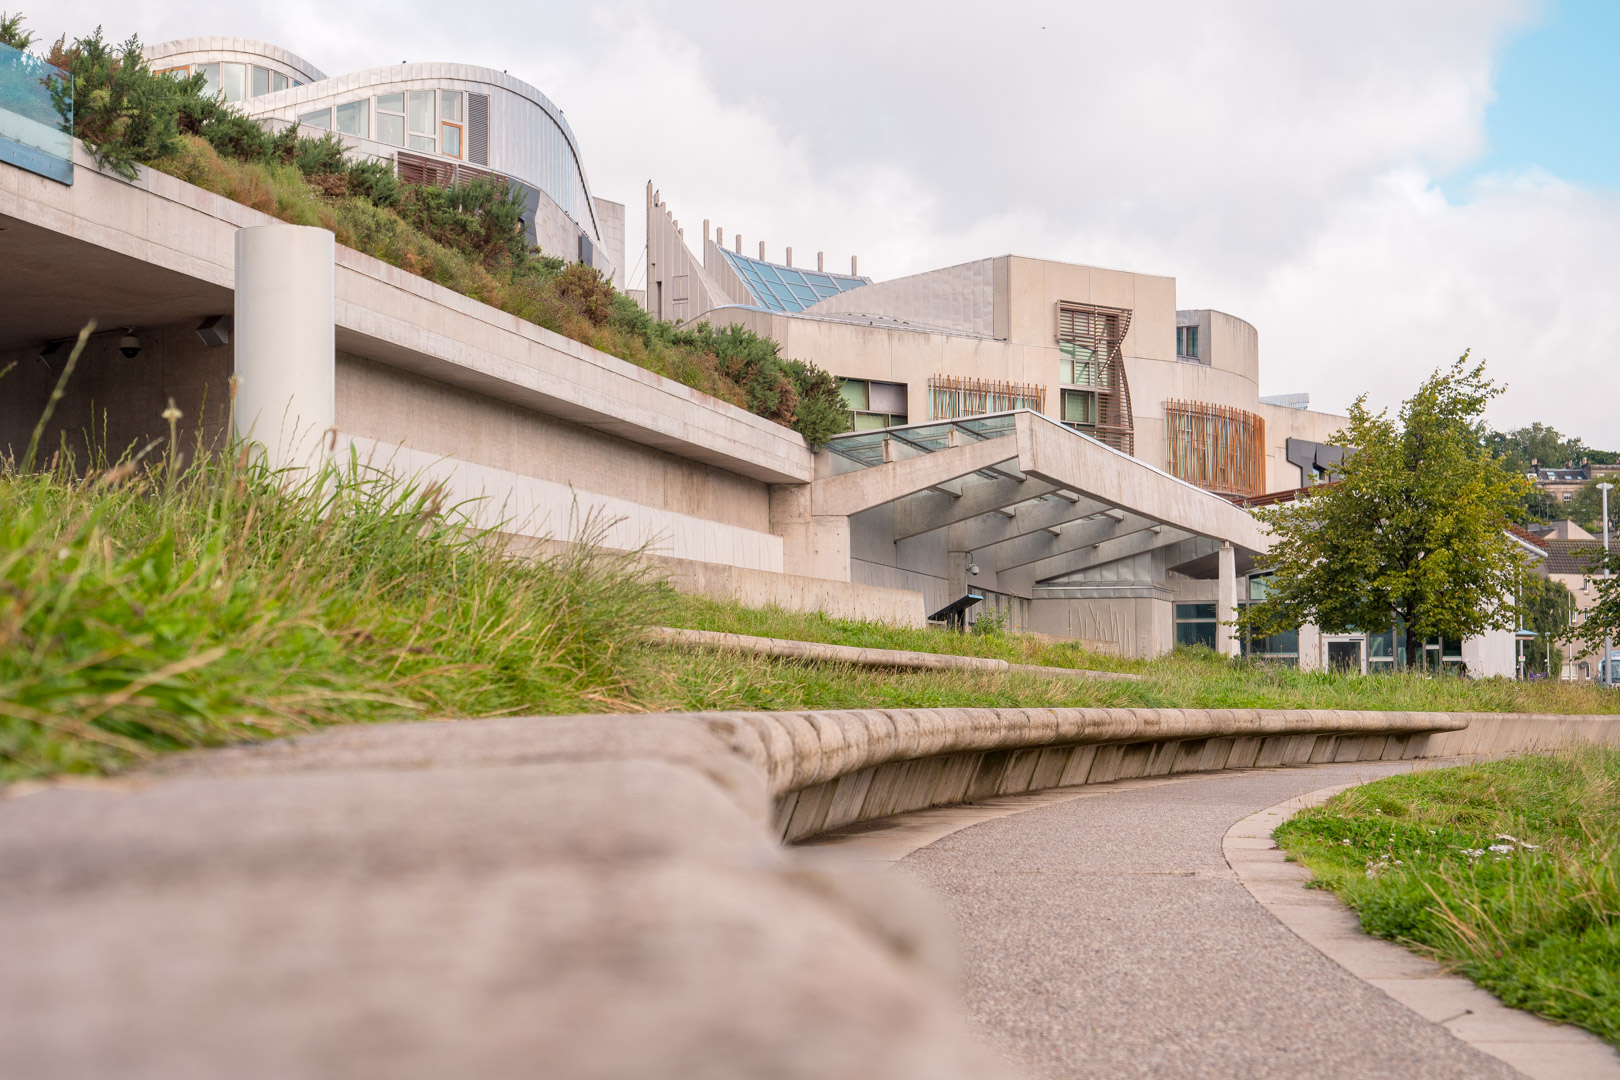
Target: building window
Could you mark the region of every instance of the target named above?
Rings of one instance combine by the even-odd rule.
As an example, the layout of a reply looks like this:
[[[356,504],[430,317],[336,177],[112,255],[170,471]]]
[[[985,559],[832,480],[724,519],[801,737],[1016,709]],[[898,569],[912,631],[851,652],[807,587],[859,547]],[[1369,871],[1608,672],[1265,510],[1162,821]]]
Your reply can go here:
[[[191,70],[188,64],[180,66],[153,70],[153,75],[168,75],[177,78],[186,78],[190,76]]]
[[[846,405],[851,410],[854,430],[870,430],[902,425],[908,422],[905,384],[853,379],[839,379],[839,389]]]
[[[1177,344],[1176,349],[1178,357],[1196,359],[1200,357],[1199,349],[1198,326],[1177,326]]]
[[[241,63],[221,63],[221,83],[224,101],[228,103],[240,102],[248,97],[248,65]]]
[[[1264,420],[1258,415],[1226,406],[1172,400],[1166,402],[1167,471],[1181,479],[1221,494],[1253,496],[1265,493],[1265,447]]]
[[[445,155],[459,158],[463,157],[463,94],[457,91],[441,91],[439,99],[441,148]]]
[[[1561,498],[1562,502],[1567,503],[1573,502],[1573,492],[1567,491],[1562,493]]]
[[[331,109],[322,109],[303,114],[298,117],[298,122],[300,126],[323,130],[331,130]]]
[[[409,147],[413,150],[432,152],[437,151],[437,141],[434,136],[435,111],[434,107],[435,91],[411,91],[407,93],[409,140]]]
[[[336,130],[341,133],[369,139],[369,98],[361,100],[338,105],[335,110],[336,118]]]
[[[1240,650],[1245,657],[1297,667],[1299,656],[1299,633],[1297,629],[1262,637],[1243,634]],[[1265,601],[1270,593],[1270,573],[1249,575],[1246,588],[1247,600],[1239,603],[1240,610]]]
[[[1057,340],[1060,356],[1060,375],[1063,383],[1095,387],[1093,415],[1090,422],[1094,436],[1116,449],[1134,455],[1134,424],[1122,351],[1122,343],[1129,329],[1132,314],[1130,310],[1069,303],[1059,303]]]
[[[406,145],[405,93],[394,93],[376,97],[376,119],[377,141],[401,148]]]
[[[287,89],[289,82],[288,77],[282,73],[258,66],[254,66],[252,70],[252,92],[255,97],[273,92]]]
[[[1097,411],[1097,397],[1096,392],[1064,389],[1061,393],[1061,420],[1064,424],[1089,433],[1095,430]]]
[[[196,72],[204,76],[204,93],[206,97],[216,98],[221,94],[220,77],[220,64],[216,62],[196,65]]]
[[[1217,620],[1215,603],[1176,603],[1175,608],[1176,645],[1203,645],[1211,649],[1215,648],[1215,631]]]
[[[1044,412],[1045,386],[938,375],[929,378],[930,419],[950,419],[1023,409]]]

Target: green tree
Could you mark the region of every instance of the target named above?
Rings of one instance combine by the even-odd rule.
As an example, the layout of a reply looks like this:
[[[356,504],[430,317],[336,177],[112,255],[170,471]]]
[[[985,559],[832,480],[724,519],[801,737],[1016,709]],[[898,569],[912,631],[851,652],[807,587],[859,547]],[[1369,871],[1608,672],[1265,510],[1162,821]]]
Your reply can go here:
[[[1575,606],[1574,595],[1562,583],[1534,574],[1526,574],[1518,596],[1523,628],[1536,632],[1538,637],[1524,645],[1527,674],[1552,674],[1560,668],[1563,660],[1562,644],[1566,640],[1570,614]]]
[[[22,51],[27,51],[36,39],[34,32],[23,29],[24,16],[20,13],[10,13],[0,12],[0,43]]]
[[[1349,427],[1331,440],[1349,450],[1339,481],[1316,489],[1298,501],[1258,512],[1271,529],[1273,545],[1261,568],[1274,570],[1267,602],[1248,606],[1237,621],[1243,631],[1256,636],[1290,631],[1310,621],[1331,634],[1404,627],[1408,657],[1419,657],[1423,640],[1438,636],[1459,640],[1492,628],[1514,627],[1514,597],[1523,580],[1525,560],[1505,533],[1530,483],[1502,467],[1479,438],[1476,425],[1487,402],[1502,392],[1465,353],[1448,369],[1435,372],[1402,406],[1398,418],[1368,410],[1364,395],[1351,407]]]

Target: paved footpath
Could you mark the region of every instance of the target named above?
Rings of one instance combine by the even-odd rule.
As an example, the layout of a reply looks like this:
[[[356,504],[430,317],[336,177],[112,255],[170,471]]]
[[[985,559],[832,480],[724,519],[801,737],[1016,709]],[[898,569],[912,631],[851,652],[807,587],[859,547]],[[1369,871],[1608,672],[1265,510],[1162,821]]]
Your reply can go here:
[[[1280,924],[1240,884],[1222,856],[1222,837],[1235,822],[1263,808],[1309,791],[1402,771],[1398,762],[1218,774],[1048,804],[954,832],[907,856],[898,865],[946,897],[960,927],[968,1008],[982,1032],[1033,1077],[1256,1078],[1510,1078],[1521,1074],[1470,1047],[1344,970]]]

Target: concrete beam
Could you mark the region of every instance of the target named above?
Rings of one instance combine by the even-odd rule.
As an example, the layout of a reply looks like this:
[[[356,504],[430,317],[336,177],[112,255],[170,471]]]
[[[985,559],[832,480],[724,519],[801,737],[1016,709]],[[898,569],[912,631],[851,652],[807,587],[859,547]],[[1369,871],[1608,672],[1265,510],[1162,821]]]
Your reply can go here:
[[[812,512],[816,515],[852,515],[1018,457],[1019,449],[1016,440],[1000,438],[947,449],[813,481],[811,487]]]
[[[1080,550],[1097,548],[1103,544],[1139,533],[1150,532],[1158,523],[1135,515],[1128,515],[1126,521],[1118,522],[1106,518],[1073,524],[1062,529],[1059,535],[1055,537],[1043,530],[974,552],[981,562],[993,566],[999,573]]]
[[[1145,527],[1143,529],[1115,539],[1104,540],[1096,544],[1028,564],[1035,581],[1041,581],[1131,557],[1175,544],[1192,536],[1190,532],[1177,528],[1167,527],[1156,533]]]
[[[899,541],[982,516],[998,509],[1015,505],[1041,495],[1055,493],[1056,485],[1036,480],[1016,481],[1003,479],[966,485],[958,498],[929,491],[920,492],[899,500],[894,507],[894,540]]]
[[[1016,504],[1017,514],[1010,519],[987,517],[965,521],[951,532],[951,545],[954,550],[976,550],[1055,526],[1078,521],[1104,509],[1104,505],[1088,499],[1073,503],[1053,496],[1042,501],[1032,501]]]

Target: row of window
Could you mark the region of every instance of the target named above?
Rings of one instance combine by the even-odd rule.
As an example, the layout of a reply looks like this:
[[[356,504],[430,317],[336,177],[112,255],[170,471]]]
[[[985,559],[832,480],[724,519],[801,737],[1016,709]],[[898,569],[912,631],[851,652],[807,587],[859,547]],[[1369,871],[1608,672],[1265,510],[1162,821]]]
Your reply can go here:
[[[465,94],[460,91],[419,90],[379,95],[301,114],[297,118],[300,126],[371,139],[389,145],[461,159],[465,157]],[[375,130],[373,135],[373,101]]]
[[[1176,351],[1178,356],[1187,358],[1196,359],[1200,358],[1198,326],[1178,326],[1176,332]]]
[[[155,70],[153,74],[167,74],[181,78],[189,77],[194,72],[205,76],[205,88],[210,95],[221,98],[228,103],[304,85],[302,81],[294,79],[282,72],[261,66],[234,62],[211,62],[193,66],[185,65]]]
[[[930,411],[932,419],[949,419],[1019,408],[1040,408],[1044,403],[1032,391],[1027,393],[1017,388],[1017,384],[996,384],[992,391],[979,386],[946,386],[937,378],[930,385]],[[852,414],[854,430],[869,430],[905,424],[908,420],[906,384],[847,378],[839,378],[840,393]],[[1097,397],[1094,391],[1063,389],[1060,403],[1060,421],[1081,430],[1093,429],[1097,421]]]

